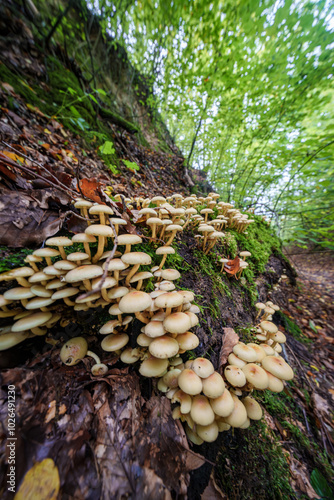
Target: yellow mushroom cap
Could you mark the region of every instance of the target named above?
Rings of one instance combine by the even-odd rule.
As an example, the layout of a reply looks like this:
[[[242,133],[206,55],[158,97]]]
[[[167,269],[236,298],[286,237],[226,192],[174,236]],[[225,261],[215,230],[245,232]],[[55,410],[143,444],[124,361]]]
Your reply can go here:
[[[213,399],[210,399],[210,403],[213,410],[215,414],[221,417],[225,417],[231,414],[234,408],[234,401],[228,389],[225,389],[222,395],[217,398]]]
[[[230,384],[234,387],[243,387],[246,383],[246,379],[245,375],[242,370],[236,366],[232,365],[229,365],[225,368],[224,373],[225,377]]]
[[[293,370],[281,357],[271,356],[266,356],[262,361],[262,365],[265,370],[271,373],[278,378],[282,380],[292,380],[294,376]]]
[[[141,364],[139,370],[140,374],[147,377],[161,377],[163,373],[164,373],[168,366],[168,360],[166,359],[159,359],[152,357],[151,358],[145,359]]]
[[[254,363],[249,363],[241,369],[245,375],[248,382],[254,387],[258,389],[265,389],[268,387],[269,383],[267,375],[264,369]]]
[[[184,369],[181,373],[178,378],[178,383],[183,392],[190,395],[195,395],[199,394],[202,390],[202,382],[201,378],[197,376],[193,370],[189,369]]]
[[[233,349],[233,353],[241,359],[248,362],[253,362],[257,359],[257,355],[255,351],[250,347],[247,345],[243,343],[240,342],[234,346]]]
[[[176,312],[178,313],[173,313],[167,316],[164,321],[163,324],[167,332],[180,334],[184,333],[191,328],[191,323],[189,318],[186,314],[181,312]]]
[[[225,389],[225,384],[223,379],[219,373],[218,372],[214,372],[208,377],[202,380],[203,388],[203,393],[208,397],[213,399],[218,397],[222,395]]]
[[[159,359],[165,359],[170,358],[174,356],[178,353],[179,349],[179,345],[177,341],[170,337],[166,336],[162,336],[155,339],[150,343],[149,348],[150,353],[155,357]]]
[[[102,349],[109,352],[117,351],[123,347],[127,344],[129,340],[129,336],[127,334],[123,333],[121,334],[114,334],[108,335],[102,340],[101,345]]]
[[[239,399],[238,397],[233,394],[232,393],[232,398],[234,402],[234,408],[230,415],[224,418],[225,422],[232,426],[233,427],[240,427],[244,424],[246,423],[248,417],[247,416],[246,408],[245,407]]]
[[[249,396],[247,396],[241,400],[244,405],[245,406],[248,418],[254,420],[259,420],[263,417],[263,412],[261,407],[257,401],[253,398]]]
[[[202,395],[195,395],[193,398],[190,412],[190,416],[196,424],[205,425],[209,425],[213,423],[215,418],[215,414],[214,413],[207,397]]]
[[[206,378],[213,374],[214,372],[214,367],[212,363],[208,359],[201,357],[199,357],[194,360],[192,364],[192,369],[198,376],[202,378]]]
[[[122,297],[119,303],[119,308],[121,312],[128,313],[132,313],[139,312],[143,311],[151,306],[152,302],[150,295],[144,292],[140,291],[132,291]]]

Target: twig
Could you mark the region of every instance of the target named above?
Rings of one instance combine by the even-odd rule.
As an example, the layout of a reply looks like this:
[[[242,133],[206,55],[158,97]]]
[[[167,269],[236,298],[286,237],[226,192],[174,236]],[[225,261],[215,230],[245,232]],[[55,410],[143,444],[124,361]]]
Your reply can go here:
[[[32,158],[30,158],[10,145],[4,141],[1,141],[1,143],[13,150],[16,154],[23,157],[36,164],[56,181],[58,185],[53,184],[51,181],[36,173],[32,170],[27,167],[17,164],[14,166],[25,171],[30,174],[35,176],[41,179],[60,190],[65,191],[67,195],[68,192],[75,193],[76,197],[79,194],[59,181],[59,179],[51,173],[48,169]]]
[[[118,243],[118,239],[114,225],[110,222],[110,218],[109,220],[110,224],[112,229],[113,229],[115,238],[114,241],[114,246],[108,258],[106,259],[105,264],[105,268],[100,280],[99,283],[98,287],[94,288],[91,289],[93,290],[88,291],[84,294],[80,295],[77,299],[79,301],[87,298],[96,293],[101,291],[104,283],[106,279],[108,272],[108,265],[114,256],[117,248]]]

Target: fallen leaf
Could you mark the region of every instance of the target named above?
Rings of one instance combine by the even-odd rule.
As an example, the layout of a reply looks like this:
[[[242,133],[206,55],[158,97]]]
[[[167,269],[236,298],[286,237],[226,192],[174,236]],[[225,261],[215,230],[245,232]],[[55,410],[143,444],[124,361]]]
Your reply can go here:
[[[14,498],[14,500],[25,500],[29,499],[40,500],[57,500],[60,487],[60,480],[58,470],[54,462],[50,457],[40,462],[36,462],[32,468],[27,472],[19,489]]]
[[[240,259],[237,255],[236,259],[230,260],[224,265],[224,271],[231,275],[236,275],[237,273],[240,269]]]
[[[234,346],[238,343],[239,339],[239,337],[236,333],[233,328],[226,327],[228,328],[223,328],[224,334],[222,340],[222,345],[219,356],[219,363],[218,370],[221,374],[223,370],[222,368],[226,363],[229,355],[232,351]]]

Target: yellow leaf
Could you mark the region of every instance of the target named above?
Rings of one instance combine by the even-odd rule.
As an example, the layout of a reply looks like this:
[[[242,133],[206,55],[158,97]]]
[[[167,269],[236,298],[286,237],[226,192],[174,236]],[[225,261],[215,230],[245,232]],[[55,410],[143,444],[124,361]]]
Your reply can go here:
[[[46,133],[50,135],[51,135],[51,132],[47,129],[45,127],[44,132]]]
[[[60,487],[60,482],[58,470],[53,460],[48,458],[40,462],[36,462],[34,466],[25,474],[23,481],[19,489],[14,498],[14,500],[55,500],[57,499]]]
[[[309,366],[311,367],[317,371],[319,371],[319,370],[316,366],[312,365]]]
[[[24,159],[23,158],[19,156],[14,153],[6,151],[2,151],[2,155],[3,154],[9,158],[15,161],[19,161],[20,163],[24,163]]]

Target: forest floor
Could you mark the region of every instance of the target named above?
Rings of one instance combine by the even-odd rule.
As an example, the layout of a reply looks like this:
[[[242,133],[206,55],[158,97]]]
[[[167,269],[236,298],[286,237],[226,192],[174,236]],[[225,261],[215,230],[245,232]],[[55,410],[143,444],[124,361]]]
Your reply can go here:
[[[2,372],[2,398],[6,384],[15,384],[18,390],[17,409],[18,447],[24,451],[17,459],[17,474],[20,479],[37,458],[53,457],[62,478],[62,486],[70,498],[100,498],[101,481],[106,489],[102,493],[109,499],[115,491],[130,492],[139,499],[144,485],[150,483],[152,489],[145,498],[163,498],[163,490],[184,491],[187,485],[189,500],[224,498],[232,500],[330,497],[327,490],[332,473],[329,457],[334,455],[334,438],[332,412],[334,396],[334,305],[334,257],[328,254],[290,255],[290,259],[298,274],[296,281],[292,270],[281,256],[272,254],[263,272],[255,274],[260,301],[273,300],[282,310],[273,319],[288,336],[285,355],[297,375],[282,394],[259,393],[257,397],[265,409],[265,421],[253,423],[249,429],[221,434],[217,443],[191,448],[204,457],[205,465],[196,470],[202,459],[182,448],[188,444],[185,437],[172,419],[168,405],[149,382],[139,378],[135,370],[121,366],[111,355],[104,359],[112,369],[104,379],[91,378],[84,363],[78,365],[75,378],[72,369],[60,364],[57,346],[45,351],[42,338],[0,356]],[[54,117],[50,117],[14,87],[19,82],[21,90],[29,88],[31,97],[39,93],[32,76],[43,70],[41,54],[24,53],[24,42],[14,53],[11,48],[2,46],[2,58],[9,66],[0,65],[0,171],[1,175],[0,238],[4,246],[0,248],[0,270],[22,266],[26,247],[38,247],[56,229],[78,230],[78,221],[68,217],[73,209],[70,195],[81,193],[94,201],[105,201],[103,193],[106,186],[111,186],[111,194],[150,196],[177,192],[189,195],[182,174],[182,159],[178,153],[155,151],[138,143],[135,137],[108,123],[119,162],[117,175],[112,170],[108,158],[104,158],[93,135],[89,144],[85,144],[80,136],[68,130]],[[222,340],[222,327],[234,327],[243,340],[250,340],[255,314],[249,283],[212,275],[217,267],[213,259],[203,259],[196,250],[193,235],[189,234],[178,245],[179,261],[175,262],[183,272],[180,285],[194,291],[201,307],[200,324],[196,332],[201,341],[196,355],[209,355],[217,366]],[[95,347],[99,350],[97,321],[77,318],[72,320],[81,333],[90,330]],[[121,159],[137,163],[139,171],[128,169]],[[167,440],[177,432],[182,438],[178,443]],[[168,465],[166,460],[171,454],[178,459]],[[130,473],[120,466],[121,455]],[[162,427],[170,433],[164,438],[161,434]],[[0,419],[6,421],[4,404]],[[192,468],[191,479],[189,486],[187,474]],[[109,480],[111,469],[114,473],[113,483]],[[159,478],[153,475],[152,469],[159,471]],[[99,443],[109,443],[103,451]],[[279,280],[283,272],[289,278]],[[190,456],[197,464],[188,464]],[[45,96],[51,90],[44,86]],[[19,253],[10,247],[20,247]]]

